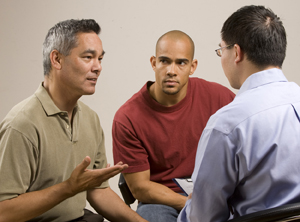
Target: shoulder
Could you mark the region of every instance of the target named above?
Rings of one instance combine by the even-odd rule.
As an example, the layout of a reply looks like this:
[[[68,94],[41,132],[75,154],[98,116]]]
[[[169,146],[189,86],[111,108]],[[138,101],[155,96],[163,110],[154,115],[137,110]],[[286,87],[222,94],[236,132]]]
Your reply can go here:
[[[235,95],[231,90],[224,86],[220,84],[215,82],[211,82],[200,78],[194,77],[192,78],[190,78],[191,87],[193,91],[200,93],[206,93],[207,95],[218,96],[228,96],[234,98]]]
[[[147,93],[147,88],[145,84],[139,91],[134,94],[123,104],[120,107],[117,111],[114,118],[116,120],[122,118],[126,116],[138,115],[138,113],[142,112],[142,108],[143,110],[146,106],[146,99],[144,98]]]
[[[232,102],[218,110],[214,115],[212,115],[208,122],[206,127],[209,129],[214,129],[223,133],[228,134],[239,128],[243,124],[247,123],[247,121],[251,121],[256,115],[260,113],[264,110],[268,109],[265,104],[257,105],[256,101],[253,96],[250,97],[246,95],[242,95],[244,96],[239,96],[235,98]]]
[[[79,99],[78,103],[78,107],[80,115],[80,122],[81,126],[86,127],[96,127],[96,130],[101,130],[100,119],[97,113],[91,108],[87,105],[81,101]]]
[[[190,82],[191,82],[193,86],[198,86],[203,87],[207,89],[221,90],[222,91],[231,92],[232,94],[231,90],[230,90],[226,87],[218,83],[214,82],[207,81],[207,80],[196,77],[190,77]]]
[[[97,116],[97,113],[87,105],[83,102],[79,100],[78,101],[78,106],[81,111],[85,114],[94,115],[92,116]]]
[[[235,97],[235,94],[230,90],[226,87],[218,83],[206,81],[206,80],[198,78],[190,78],[190,80],[191,86],[189,90],[191,95],[195,98],[195,101],[201,101],[201,103],[205,103],[211,105],[209,106],[213,106],[213,113],[219,109],[219,108],[224,106],[231,102],[232,102]]]
[[[41,121],[41,116],[44,111],[40,104],[39,100],[33,95],[32,96],[24,100],[16,105],[11,109],[3,120],[0,125],[0,133],[1,137],[7,132],[13,132],[23,136],[27,138],[30,142],[36,141],[38,136],[36,132],[39,125]]]
[[[33,95],[15,105],[8,113],[4,119],[1,124],[1,128],[3,128],[6,124],[6,126],[21,127],[23,124],[26,128],[26,125],[30,122],[35,121],[36,117],[36,116],[42,109],[42,108],[38,99]]]
[[[241,124],[246,122],[251,116],[249,112],[249,106],[238,103],[237,103],[235,99],[234,101],[216,111],[209,119],[206,125],[205,130],[214,131],[218,132],[227,136],[228,136],[237,131]]]

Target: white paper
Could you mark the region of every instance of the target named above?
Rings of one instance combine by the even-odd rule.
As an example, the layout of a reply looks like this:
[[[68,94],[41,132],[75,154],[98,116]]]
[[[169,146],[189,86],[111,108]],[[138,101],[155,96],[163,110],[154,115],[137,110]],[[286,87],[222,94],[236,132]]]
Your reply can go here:
[[[173,180],[188,196],[191,192],[192,194],[193,188],[193,183],[191,178],[174,178]]]

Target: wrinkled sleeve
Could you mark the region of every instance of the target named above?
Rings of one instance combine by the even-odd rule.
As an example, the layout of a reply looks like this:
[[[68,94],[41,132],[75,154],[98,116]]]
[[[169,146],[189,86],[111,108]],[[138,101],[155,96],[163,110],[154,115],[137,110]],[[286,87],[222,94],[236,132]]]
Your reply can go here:
[[[136,134],[135,130],[129,120],[122,118],[120,122],[120,115],[114,118],[112,130],[113,144],[113,155],[115,164],[120,161],[129,165],[127,169],[122,172],[127,173],[131,173],[144,171],[150,168],[148,160],[148,153]]]
[[[36,177],[36,172],[38,161],[37,159],[38,155],[38,151],[28,139],[22,134],[16,130],[9,128],[2,131],[0,137],[0,181],[1,185],[0,194],[0,201],[13,198],[17,196],[26,192]]]
[[[92,167],[95,169],[101,169],[106,168],[107,164],[107,159],[105,149],[105,141],[104,132],[101,126],[100,127],[100,140],[98,148],[96,157],[95,158],[94,166]],[[106,181],[103,182],[99,188],[104,188],[109,187],[109,183],[107,179]]]
[[[195,166],[192,178],[194,185],[192,199],[186,203],[178,218],[178,222],[218,222],[227,221],[230,215],[229,207],[227,202],[235,190],[237,173],[234,155],[235,147],[230,136],[214,129],[205,129],[200,139],[197,152]]]

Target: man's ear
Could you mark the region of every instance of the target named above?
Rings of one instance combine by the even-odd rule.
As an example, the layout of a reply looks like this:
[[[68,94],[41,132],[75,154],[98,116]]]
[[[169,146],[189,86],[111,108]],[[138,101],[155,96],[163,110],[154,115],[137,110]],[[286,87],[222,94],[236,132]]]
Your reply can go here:
[[[58,69],[56,70],[60,70],[62,66],[61,64],[62,60],[62,54],[57,51],[58,50],[53,50],[50,54],[50,60],[53,68]]]
[[[195,71],[197,67],[198,63],[197,59],[194,59],[192,62],[191,66],[191,70],[189,75],[193,75],[193,74]]]
[[[150,62],[153,70],[155,71],[156,67],[156,58],[157,57],[153,56],[150,58]]]
[[[238,44],[235,44],[234,46],[235,58],[235,62],[238,63],[242,61],[243,61],[244,57],[244,52],[243,52]]]

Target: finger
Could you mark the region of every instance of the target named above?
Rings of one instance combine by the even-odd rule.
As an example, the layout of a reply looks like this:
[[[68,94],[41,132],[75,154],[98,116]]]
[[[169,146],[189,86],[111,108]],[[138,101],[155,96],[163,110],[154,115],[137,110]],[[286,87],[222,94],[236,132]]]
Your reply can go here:
[[[120,166],[114,165],[116,166],[113,166],[109,168],[105,168],[98,171],[98,176],[104,178],[105,178],[105,180],[109,179],[109,178],[113,177],[118,174],[122,171],[123,171],[125,166]]]
[[[112,177],[120,173],[127,168],[128,168],[128,165],[126,164],[122,165],[116,165],[112,167],[110,167],[107,173],[109,176],[110,177]]]
[[[123,165],[123,162],[121,161],[116,164],[117,165]]]
[[[122,171],[128,168],[129,167],[128,164],[124,164],[122,165],[123,169]]]
[[[118,174],[128,167],[128,165],[126,164],[122,165],[116,165],[108,168],[98,169],[93,170],[89,173],[93,173],[95,177],[101,180],[102,182],[111,178]]]
[[[79,170],[84,171],[85,171],[88,166],[90,165],[91,161],[90,157],[88,156],[86,156],[81,163],[77,166],[79,169]]]
[[[120,173],[120,171],[112,171],[112,172],[105,174],[105,180],[107,180],[111,178],[112,178]]]

